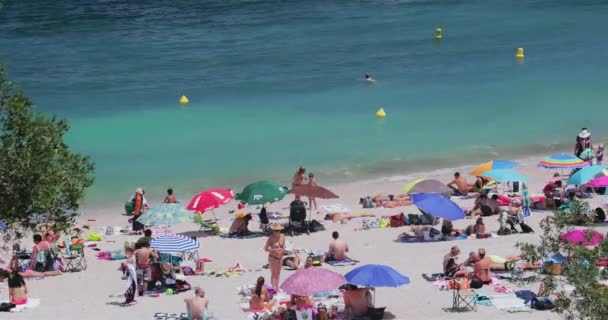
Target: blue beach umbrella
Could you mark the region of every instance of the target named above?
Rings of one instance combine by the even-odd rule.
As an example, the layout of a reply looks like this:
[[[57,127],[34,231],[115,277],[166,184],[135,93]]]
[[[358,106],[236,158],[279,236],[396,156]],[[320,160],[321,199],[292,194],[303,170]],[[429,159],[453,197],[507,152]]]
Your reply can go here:
[[[382,265],[368,264],[352,270],[345,275],[345,277],[349,284],[368,287],[396,287],[410,283],[410,279],[392,268],[388,266]]]
[[[443,218],[451,221],[460,219],[464,219],[465,215],[463,210],[455,203],[449,199],[439,194],[413,194],[411,197],[414,205],[425,212],[434,216]]]
[[[345,275],[345,277],[349,284],[367,287],[398,287],[410,283],[410,279],[392,268],[388,266],[382,265],[368,264],[352,270]],[[374,305],[375,303],[375,292],[374,294]]]
[[[579,170],[570,177],[567,182],[568,185],[582,185],[587,183],[596,177],[597,175],[602,173],[604,169],[608,168],[605,166],[593,165],[595,166],[588,166],[583,168]]]
[[[514,171],[507,169],[499,169],[497,170],[492,170],[482,173],[482,176],[490,178],[499,182],[520,181],[524,182],[528,182],[528,179],[522,175]]]
[[[156,249],[160,252],[167,253],[175,253],[190,252],[198,249],[200,246],[199,242],[189,237],[181,235],[176,235],[172,234],[170,235],[162,235],[151,240],[150,247]]]

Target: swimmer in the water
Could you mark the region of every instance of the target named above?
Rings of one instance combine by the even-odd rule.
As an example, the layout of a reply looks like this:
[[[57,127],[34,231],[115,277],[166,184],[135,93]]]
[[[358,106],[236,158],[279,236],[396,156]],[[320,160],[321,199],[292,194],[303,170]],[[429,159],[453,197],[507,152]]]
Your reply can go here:
[[[364,79],[369,82],[375,82],[376,80],[372,78],[369,74],[365,74],[365,78]]]

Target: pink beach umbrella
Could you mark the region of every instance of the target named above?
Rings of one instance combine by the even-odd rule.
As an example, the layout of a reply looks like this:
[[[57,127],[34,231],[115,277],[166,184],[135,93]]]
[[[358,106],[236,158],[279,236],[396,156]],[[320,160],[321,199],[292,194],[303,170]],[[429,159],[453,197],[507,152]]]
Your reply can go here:
[[[594,179],[587,183],[587,186],[592,187],[608,187],[608,176],[602,176]]]
[[[213,189],[206,190],[194,196],[188,204],[187,209],[193,211],[203,213],[217,208],[228,203],[235,198],[232,190],[228,189],[223,189],[217,188]]]
[[[325,292],[331,292],[347,282],[344,276],[335,272],[322,268],[316,267],[297,271],[290,276],[280,285],[280,289],[286,293],[291,295],[308,296]]]
[[[561,236],[561,239],[568,242],[572,244],[583,244],[586,246],[594,246],[600,243],[603,239],[603,235],[593,230],[580,229],[576,229],[566,233]]]

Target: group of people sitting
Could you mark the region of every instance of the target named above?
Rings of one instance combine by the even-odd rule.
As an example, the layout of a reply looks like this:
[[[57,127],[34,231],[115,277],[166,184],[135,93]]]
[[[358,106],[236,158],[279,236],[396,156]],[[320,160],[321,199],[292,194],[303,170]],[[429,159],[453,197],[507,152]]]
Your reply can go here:
[[[462,277],[470,279],[472,288],[479,288],[483,285],[492,284],[492,279],[491,272],[500,272],[516,270],[537,270],[541,269],[541,263],[536,262],[530,263],[521,261],[521,256],[516,256],[502,257],[494,255],[488,255],[485,249],[481,248],[476,252],[470,252],[469,257],[462,263],[458,263],[458,259],[461,252],[459,246],[453,246],[449,253],[444,256],[443,263],[443,273],[446,278],[455,278]],[[473,267],[470,273],[467,267]]]

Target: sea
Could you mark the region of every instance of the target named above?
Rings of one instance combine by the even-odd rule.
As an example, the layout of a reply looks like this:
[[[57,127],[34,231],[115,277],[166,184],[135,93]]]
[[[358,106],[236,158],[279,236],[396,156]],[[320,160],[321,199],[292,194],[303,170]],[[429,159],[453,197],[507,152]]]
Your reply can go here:
[[[497,159],[512,159],[531,154],[541,155],[572,148],[578,131],[588,126],[596,143],[608,136],[608,43],[605,39],[608,13],[607,0],[464,0],[239,0],[165,1],[87,0],[79,1],[3,0],[0,12],[0,61],[5,64],[13,81],[35,102],[37,112],[69,119],[71,129],[65,138],[72,150],[91,156],[96,165],[96,184],[86,192],[85,206],[121,204],[140,186],[157,199],[171,186],[179,197],[212,187],[240,188],[256,180],[271,180],[287,186],[299,165],[316,174],[319,184],[326,184],[398,176]],[[367,73],[377,80],[374,84],[361,80]],[[516,59],[516,49],[524,48],[525,58]],[[375,114],[382,107],[387,117],[378,120]],[[434,39],[435,29],[442,28],[442,40]],[[178,101],[183,94],[190,100],[184,107]]]

